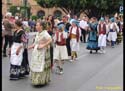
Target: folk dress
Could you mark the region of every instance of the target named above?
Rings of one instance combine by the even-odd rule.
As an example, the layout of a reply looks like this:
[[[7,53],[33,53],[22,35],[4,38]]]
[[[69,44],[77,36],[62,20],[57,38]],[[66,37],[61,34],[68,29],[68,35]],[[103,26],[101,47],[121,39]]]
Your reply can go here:
[[[37,48],[39,43],[41,42],[44,43],[50,38],[52,37],[48,34],[47,30],[43,30],[43,31],[39,33],[39,32],[37,33],[35,39],[34,44],[35,46],[32,53],[30,66],[31,74],[31,81],[32,85],[43,85],[47,84],[50,80],[51,66],[50,54],[50,50],[49,46],[43,48],[38,50]]]
[[[10,62],[10,80],[15,80],[20,78],[20,74],[21,70],[20,69],[23,58],[23,56],[24,48],[21,48],[21,49],[18,55],[17,56],[16,52],[18,48],[18,47],[23,46],[23,42],[24,42],[22,39],[22,38],[25,33],[22,29],[21,31],[17,32],[17,31],[14,32],[13,41],[12,47],[11,47]]]
[[[98,43],[97,30],[97,24],[95,23],[91,23],[90,25],[89,23],[91,30],[89,32],[88,36],[87,47],[85,47],[89,50],[99,50],[101,48],[98,47]]]

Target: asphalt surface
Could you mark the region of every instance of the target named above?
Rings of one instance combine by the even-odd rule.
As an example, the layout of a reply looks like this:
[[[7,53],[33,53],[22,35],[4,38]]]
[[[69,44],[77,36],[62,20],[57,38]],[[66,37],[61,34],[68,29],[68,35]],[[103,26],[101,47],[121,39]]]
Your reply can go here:
[[[53,72],[51,75],[51,82],[47,85],[39,88],[33,87],[30,80],[30,76],[27,76],[26,78],[18,80],[19,81],[13,81],[9,80],[9,70],[10,66],[9,61],[9,57],[3,58],[2,59],[2,91],[123,91],[123,43],[115,46],[115,48],[112,48],[109,46],[106,47],[106,52],[105,54],[95,53],[91,54],[90,55],[89,50],[86,49],[86,44],[84,43],[80,43],[80,50],[78,55],[78,60],[74,62],[65,61],[64,68],[64,74],[62,75],[58,75]],[[31,44],[33,40],[33,36],[30,36],[30,41],[29,45]],[[31,54],[32,50],[30,51],[29,52],[29,64],[30,62]]]

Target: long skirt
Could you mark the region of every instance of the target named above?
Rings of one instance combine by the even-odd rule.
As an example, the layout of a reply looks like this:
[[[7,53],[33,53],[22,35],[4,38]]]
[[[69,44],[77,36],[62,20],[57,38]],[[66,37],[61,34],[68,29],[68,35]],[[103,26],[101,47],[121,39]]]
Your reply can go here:
[[[30,68],[29,67],[28,57],[28,53],[27,48],[25,48],[23,54],[23,58],[21,66],[21,72],[20,72],[22,76],[27,75],[29,75]]]
[[[45,58],[44,70],[41,72],[33,72],[31,69],[31,81],[32,85],[45,85],[50,82],[51,66],[51,62],[50,55],[50,50],[46,52],[45,55],[46,55]],[[48,55],[49,55],[49,56],[48,57]]]
[[[44,71],[42,72],[35,72],[31,71],[31,77],[32,85],[44,85],[48,83],[49,81],[50,83],[50,77],[51,69],[50,64],[51,66],[51,61],[50,60],[46,60],[45,65]]]
[[[101,48],[99,47],[98,46],[98,42],[96,41],[88,41],[86,49],[87,48],[89,50],[99,50]]]
[[[23,44],[19,43],[13,43],[12,47],[11,48],[10,62],[10,80],[15,80],[20,78],[20,69],[23,57],[23,49],[21,49],[19,54],[17,55],[16,56],[16,51],[19,46]]]
[[[98,46],[98,39],[96,33],[97,32],[90,32],[88,38],[87,45],[86,49],[91,50],[99,50],[100,48]]]

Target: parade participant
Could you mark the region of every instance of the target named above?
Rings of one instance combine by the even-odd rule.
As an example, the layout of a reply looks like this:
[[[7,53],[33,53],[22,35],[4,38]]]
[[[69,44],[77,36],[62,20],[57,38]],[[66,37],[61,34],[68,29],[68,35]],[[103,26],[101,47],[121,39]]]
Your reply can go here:
[[[119,32],[119,29],[116,23],[114,18],[112,17],[110,20],[110,26],[109,27],[110,31],[109,29],[108,39],[111,43],[112,48],[114,48],[115,43],[117,38],[117,32]]]
[[[13,36],[12,31],[13,25],[10,21],[11,16],[8,14],[7,14],[5,19],[3,21],[3,25],[5,29],[3,31],[3,36],[5,41],[3,47],[3,57],[7,57],[6,50],[6,49],[9,43],[9,50],[11,48],[12,42],[12,34]]]
[[[69,33],[69,28],[71,25],[68,21],[68,16],[65,15],[64,17],[63,15],[62,22],[61,22],[57,25],[62,24],[64,24],[64,31],[68,33]],[[71,56],[71,52],[70,43],[70,39],[69,36],[66,40],[66,45],[68,53],[69,59]]]
[[[116,43],[117,44],[121,43],[122,37],[122,25],[120,17],[115,18],[118,20],[116,22],[119,28],[119,32],[117,32],[117,36]]]
[[[69,33],[69,28],[71,25],[68,21],[68,16],[64,16],[63,19],[63,21],[65,25],[65,32]],[[66,40],[66,45],[68,53],[68,56],[71,57],[71,50],[70,43],[70,39],[69,36]]]
[[[81,43],[83,40],[85,44],[86,42],[86,37],[87,31],[86,33],[88,26],[87,21],[87,17],[85,15],[81,21],[80,21],[79,25],[81,29],[81,38],[80,36]]]
[[[90,22],[89,24],[89,28],[88,32],[89,30],[88,36],[87,47],[88,51],[89,49],[91,54],[93,49],[94,50],[97,52],[100,48],[98,47],[98,43],[97,30],[97,25],[98,25],[96,20],[98,20],[94,17],[92,17]]]
[[[105,15],[105,19],[106,31],[106,42],[107,46],[110,45],[110,41],[109,43],[108,38],[109,28],[110,22],[108,14],[106,17]]]
[[[99,23],[97,27],[98,35],[98,47],[100,47],[100,53],[105,53],[106,41],[106,26],[104,20],[104,18],[102,16],[101,19],[100,18]]]
[[[72,24],[69,30],[70,43],[71,51],[71,61],[70,59],[71,62],[75,60],[76,60],[77,56],[78,56],[77,53],[79,50],[79,40],[81,35],[81,31],[77,24],[79,23],[75,20],[71,22],[73,23]]]
[[[49,15],[47,21],[47,30],[51,37],[52,39],[53,35],[54,23],[54,19],[52,15]],[[50,46],[50,50],[51,62],[51,69],[53,66],[53,41],[52,41]]]
[[[3,26],[3,22],[2,20],[2,48],[3,50],[4,42],[4,32],[3,31],[5,31],[4,24]]]
[[[25,77],[25,75],[29,75],[30,70],[29,66],[28,53],[28,49],[27,51],[28,45],[29,36],[28,32],[30,32],[24,29],[25,34],[23,36],[24,39],[22,39],[26,41],[23,43],[24,48],[23,55],[23,59],[21,65],[21,70],[20,68],[21,72],[20,70],[21,75],[20,73],[21,77]]]
[[[14,31],[13,42],[11,49],[10,58],[10,65],[11,63],[10,70],[10,80],[16,80],[20,78],[21,77],[20,73],[21,75],[20,70],[21,65],[23,58],[23,52],[24,48],[23,47],[23,43],[25,42],[24,38],[23,38],[25,33],[22,28],[22,22],[20,20],[16,20],[15,22],[15,26],[16,30]]]
[[[55,32],[54,41],[56,45],[55,44],[54,53],[54,59],[57,66],[56,67],[56,73],[61,74],[63,74],[63,66],[64,60],[68,59],[68,55],[66,45],[66,39],[68,36],[66,32],[64,30],[64,24],[61,24],[57,26],[57,31]]]
[[[33,49],[32,53],[30,66],[31,76],[31,81],[32,85],[45,85],[50,82],[51,65],[50,54],[50,46],[49,46],[52,40],[50,35],[48,33],[46,29],[45,31],[46,27],[46,23],[44,22],[37,21],[36,26],[36,30],[38,31],[36,35],[34,43],[30,46],[29,45],[28,49]]]

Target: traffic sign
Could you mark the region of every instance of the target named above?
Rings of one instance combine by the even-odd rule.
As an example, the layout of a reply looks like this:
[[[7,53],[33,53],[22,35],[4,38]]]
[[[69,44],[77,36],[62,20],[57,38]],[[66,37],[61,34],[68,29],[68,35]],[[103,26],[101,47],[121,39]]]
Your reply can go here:
[[[123,6],[121,6],[120,5],[119,10],[120,13],[123,12]]]

